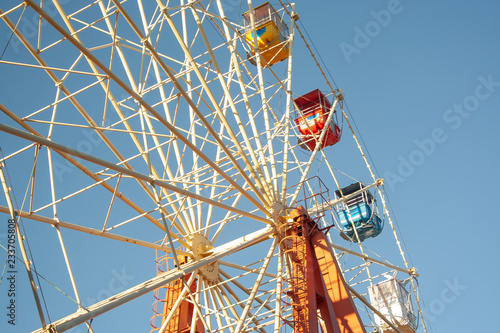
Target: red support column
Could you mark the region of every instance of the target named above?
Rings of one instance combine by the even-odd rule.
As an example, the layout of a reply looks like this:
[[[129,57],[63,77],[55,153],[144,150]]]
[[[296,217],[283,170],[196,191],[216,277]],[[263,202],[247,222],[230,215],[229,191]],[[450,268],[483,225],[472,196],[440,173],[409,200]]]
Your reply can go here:
[[[322,278],[326,287],[329,299],[331,300],[338,325],[341,333],[366,333],[358,312],[350,294],[343,276],[336,259],[329,246],[326,237],[322,232],[318,232],[310,239],[315,250],[316,262],[318,266],[318,272],[321,272]]]
[[[188,299],[187,295],[176,311],[165,331],[168,333],[181,333],[190,332],[191,328],[192,320],[194,313],[194,306]],[[184,288],[184,283],[180,280],[176,280],[168,285],[165,299],[163,315],[163,320],[168,316],[171,311],[174,304]],[[196,323],[196,333],[204,333],[204,328],[202,322],[198,319]],[[194,280],[190,287],[192,293],[196,292],[196,279]],[[186,281],[190,278],[190,273],[185,278]]]
[[[313,333],[318,332],[318,325],[322,328],[323,333],[366,333],[354,303],[350,295],[345,281],[336,259],[329,247],[325,236],[317,227],[316,223],[308,216],[307,212],[302,206],[291,212],[291,216],[294,221],[289,232],[292,239],[292,246],[291,251],[287,251],[291,256],[292,267],[291,292],[294,305],[294,332],[301,332]]]

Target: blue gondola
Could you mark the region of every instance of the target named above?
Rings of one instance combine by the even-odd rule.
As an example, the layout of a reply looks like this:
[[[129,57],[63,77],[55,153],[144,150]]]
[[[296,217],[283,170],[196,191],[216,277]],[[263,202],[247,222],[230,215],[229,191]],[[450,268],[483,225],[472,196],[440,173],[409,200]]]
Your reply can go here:
[[[383,227],[383,223],[381,219],[378,215],[372,208],[375,202],[374,198],[369,191],[365,191],[336,206],[336,208],[342,228],[341,235],[344,239],[355,242],[359,242],[353,228],[353,224],[355,228],[360,242],[364,241],[365,239],[378,236],[382,231]],[[357,182],[334,192],[338,199],[349,195],[365,187],[361,182]]]

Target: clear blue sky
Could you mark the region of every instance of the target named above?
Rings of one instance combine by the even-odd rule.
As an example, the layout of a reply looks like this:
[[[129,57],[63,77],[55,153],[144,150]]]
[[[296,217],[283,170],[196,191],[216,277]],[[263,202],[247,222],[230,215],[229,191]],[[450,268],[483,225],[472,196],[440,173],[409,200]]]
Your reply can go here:
[[[500,41],[498,37],[500,6],[497,1],[311,1],[307,7],[297,4],[302,21],[339,86],[344,89],[348,105],[381,176],[386,178],[386,188],[413,262],[421,274],[419,281],[434,332],[460,332],[495,331],[487,321],[496,317],[498,290],[493,281],[500,268],[493,256],[499,249],[497,237],[500,221],[494,211],[500,198],[497,189],[500,183],[496,175],[499,161],[500,127]]]
[[[500,199],[498,190],[500,182],[496,174],[499,162],[500,126],[500,19],[500,4],[495,0],[473,1],[460,0],[439,2],[419,0],[355,1],[325,1],[311,0],[296,2],[301,24],[307,33],[339,88],[343,89],[347,105],[377,170],[379,176],[386,179],[386,190],[412,262],[421,275],[419,282],[433,332],[460,332],[493,331],[491,322],[496,318],[500,294],[494,278],[499,271],[498,261],[493,255],[500,250],[496,236],[500,233],[499,219],[495,211]],[[146,252],[107,261],[105,254],[88,249],[81,260],[101,274],[90,273],[80,266],[79,276],[92,282],[95,288],[81,291],[87,293],[83,303],[90,304],[114,291],[121,291],[149,277],[151,262],[142,261]],[[297,42],[294,69],[294,93],[299,94],[317,88],[316,77],[310,75],[311,67],[303,65],[310,60],[302,44]],[[0,291],[0,332],[23,332],[27,329],[21,324],[14,329],[5,323],[5,285],[3,281]],[[35,320],[30,292],[26,284],[20,292],[20,305],[30,307],[29,318],[20,313],[17,320],[32,324]],[[127,312],[133,322],[149,320],[151,297],[142,297],[143,313]],[[229,17],[240,17],[240,2],[236,0],[223,0]],[[55,234],[51,231],[46,250],[60,253]],[[0,86],[5,87],[18,80],[16,73],[8,71]],[[2,23],[0,30],[0,46],[3,50],[8,32]],[[0,94],[0,104],[15,105],[13,98]],[[100,240],[85,236],[80,242],[100,245]],[[112,251],[127,251],[127,244],[114,244]],[[0,241],[6,244],[6,228],[2,227]],[[343,156],[337,152],[331,156],[341,162]],[[71,290],[66,280],[61,278],[60,284]],[[5,136],[0,136],[2,150],[6,144]],[[45,229],[34,227],[32,234]],[[26,82],[27,91],[31,86],[30,82]],[[83,209],[82,213],[93,214]]]

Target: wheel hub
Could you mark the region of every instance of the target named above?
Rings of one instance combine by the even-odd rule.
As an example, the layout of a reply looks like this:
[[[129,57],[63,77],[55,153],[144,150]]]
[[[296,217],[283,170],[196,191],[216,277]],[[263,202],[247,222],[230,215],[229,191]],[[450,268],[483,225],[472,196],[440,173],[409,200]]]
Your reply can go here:
[[[194,260],[200,260],[212,254],[212,250],[214,247],[208,239],[208,238],[200,234],[193,234],[191,241],[191,250],[193,254]],[[218,277],[219,273],[219,262],[215,261],[200,268],[199,273],[208,281],[213,283],[217,282]]]

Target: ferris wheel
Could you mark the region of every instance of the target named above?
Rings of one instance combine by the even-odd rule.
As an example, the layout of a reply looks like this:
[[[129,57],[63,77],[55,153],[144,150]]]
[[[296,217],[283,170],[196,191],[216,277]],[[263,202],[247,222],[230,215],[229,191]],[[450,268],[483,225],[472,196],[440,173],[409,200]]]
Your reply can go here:
[[[346,112],[343,93],[329,82],[300,30],[294,3],[243,3],[240,9],[222,0],[202,1],[41,1],[27,0],[1,6],[0,17],[11,35],[0,60],[4,80],[0,127],[1,177],[6,200],[0,201],[0,211],[15,221],[17,270],[28,272],[24,290],[33,302],[21,310],[31,317],[27,329],[37,332],[128,330],[132,320],[151,332],[348,332],[427,332],[416,281],[417,271],[408,263],[387,205],[382,182],[373,173]],[[292,76],[295,55],[299,53],[320,76],[316,86],[295,92]],[[314,271],[333,275],[341,299],[327,300],[329,284]],[[340,170],[331,157],[335,148],[350,152],[345,162]],[[109,272],[120,265],[127,271],[111,282]],[[346,323],[338,304],[356,318]],[[320,281],[324,294],[310,289]],[[316,250],[323,246],[323,267]]]

